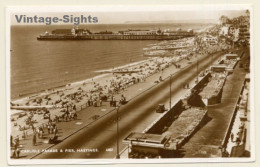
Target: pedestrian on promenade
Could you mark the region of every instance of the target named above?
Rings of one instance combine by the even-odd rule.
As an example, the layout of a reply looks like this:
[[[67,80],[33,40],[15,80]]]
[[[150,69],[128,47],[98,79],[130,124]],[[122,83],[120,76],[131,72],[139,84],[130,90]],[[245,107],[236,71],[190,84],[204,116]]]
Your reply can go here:
[[[31,124],[31,125],[33,132],[35,129],[35,128],[33,124]]]
[[[33,136],[33,146],[37,145],[36,144],[36,133],[34,133]]]
[[[10,139],[10,145],[12,148],[13,144],[13,136],[11,134]]]
[[[114,102],[115,100],[116,102],[116,100],[115,96],[112,96]]]
[[[100,106],[102,106],[102,99],[100,99]]]
[[[57,126],[55,126],[53,132],[54,132],[54,136],[56,136],[58,132]]]
[[[162,76],[160,76],[159,79],[159,81],[162,81]]]
[[[233,132],[232,134],[231,132],[231,142],[233,142],[234,136]]]
[[[237,147],[241,142],[241,138],[240,140],[239,136],[237,136],[236,141]]]
[[[38,136],[39,138],[40,136],[40,127],[38,128],[36,128],[36,133]]]
[[[50,134],[50,125],[48,123],[47,127],[48,131],[48,134]]]
[[[13,151],[13,158],[19,158],[20,150],[18,147],[19,146],[15,146],[14,150]]]
[[[19,146],[19,137],[18,134],[15,140],[16,145],[15,143],[15,145]]]
[[[95,108],[96,106],[97,108],[97,101],[95,99],[93,104]]]
[[[50,125],[50,134],[54,133],[53,132],[53,125]]]
[[[122,96],[121,94],[121,98],[120,102],[121,104],[125,104],[126,103],[126,99],[123,94]]]
[[[40,127],[39,134],[39,138],[42,138],[43,136],[43,129],[44,128]]]

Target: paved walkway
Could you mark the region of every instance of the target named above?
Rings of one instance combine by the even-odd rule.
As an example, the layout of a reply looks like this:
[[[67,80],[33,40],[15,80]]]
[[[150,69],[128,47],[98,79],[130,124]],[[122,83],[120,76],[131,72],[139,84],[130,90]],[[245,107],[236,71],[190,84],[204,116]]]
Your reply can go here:
[[[207,121],[203,127],[197,132],[191,138],[183,147],[178,157],[192,158],[193,157],[199,158],[200,157],[221,157],[221,144],[224,137],[227,129],[229,125],[229,121],[236,105],[237,99],[240,93],[241,88],[243,84],[246,72],[241,68],[237,65],[235,69],[233,74],[232,74],[227,77],[225,85],[223,89],[222,99],[220,104],[214,105],[208,107],[208,117]]]

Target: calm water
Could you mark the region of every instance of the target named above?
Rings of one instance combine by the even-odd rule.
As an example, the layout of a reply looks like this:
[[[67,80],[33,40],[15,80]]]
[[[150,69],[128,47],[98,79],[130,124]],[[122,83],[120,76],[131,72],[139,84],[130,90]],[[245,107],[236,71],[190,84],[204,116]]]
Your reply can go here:
[[[37,41],[36,37],[46,31],[52,32],[51,31],[58,28],[70,28],[73,26],[11,26],[11,99],[19,98],[19,94],[23,95],[36,92],[63,85],[69,82],[72,82],[90,78],[98,74],[93,71],[106,69],[146,59],[142,55],[142,48],[146,47],[149,44],[158,42],[156,41],[151,41],[111,40],[113,41],[108,40],[64,41]],[[130,29],[155,29],[159,28],[164,29],[168,28],[175,29],[176,27],[189,28],[201,28],[206,25],[182,25],[164,24],[160,25],[146,24],[145,25],[139,24],[125,24],[123,25],[89,25],[87,28],[94,32],[103,31],[105,30],[114,31]],[[78,28],[85,28],[83,25]]]

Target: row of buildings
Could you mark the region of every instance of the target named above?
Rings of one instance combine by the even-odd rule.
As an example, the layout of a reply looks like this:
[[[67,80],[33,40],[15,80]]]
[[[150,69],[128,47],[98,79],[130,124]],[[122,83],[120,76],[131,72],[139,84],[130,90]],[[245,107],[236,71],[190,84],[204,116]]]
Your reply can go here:
[[[119,31],[120,34],[127,35],[189,35],[193,34],[193,30],[192,29],[184,30],[180,29],[182,28],[178,28],[176,30],[172,30],[168,29],[164,30],[157,29],[159,30],[133,30]]]
[[[250,44],[250,19],[249,15],[245,15],[247,16],[241,16],[231,19],[228,18],[224,16],[221,17],[220,20],[219,24],[207,30],[207,35],[205,36],[204,37],[203,41],[212,44],[216,44],[221,41],[229,42],[230,43],[236,45],[243,45],[245,46]]]

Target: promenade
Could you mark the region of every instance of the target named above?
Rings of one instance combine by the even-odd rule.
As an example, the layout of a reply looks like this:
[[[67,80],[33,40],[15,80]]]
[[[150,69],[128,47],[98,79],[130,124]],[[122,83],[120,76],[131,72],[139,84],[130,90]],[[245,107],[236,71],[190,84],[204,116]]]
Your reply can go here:
[[[83,128],[90,126],[98,119],[115,110],[115,107],[110,107],[109,102],[103,102],[101,106],[95,107],[93,106],[87,107],[78,112],[77,111],[78,118],[77,120],[73,120],[65,122],[57,122],[58,131],[57,135],[59,141],[63,141]],[[180,71],[184,68],[186,68],[192,64],[191,62],[195,63],[197,58],[194,56],[189,60],[183,59],[177,64],[180,64],[181,68],[177,68],[173,65],[167,68],[161,72],[156,73],[147,78],[146,78],[145,82],[141,82],[133,85],[124,90],[119,92],[119,93],[114,95],[116,99],[120,99],[122,93],[126,97],[127,101],[128,101],[141,94],[152,87],[157,85],[159,79],[160,75],[164,81],[170,74],[174,74]],[[25,139],[19,141],[21,151],[20,158],[32,158],[43,150],[54,145],[48,143],[49,138],[53,138],[53,134],[48,134],[46,127],[44,130],[44,137],[41,139],[37,137],[37,143],[34,147],[33,142],[33,134],[26,135]],[[198,57],[200,58],[206,57],[202,55]],[[155,117],[151,119],[151,121],[157,117]],[[143,125],[147,126],[148,124]],[[47,120],[44,121],[47,122]]]
[[[114,158],[116,154],[117,143],[116,118],[116,112],[112,112],[98,121],[84,129],[60,143],[50,148],[53,149],[73,148],[75,150],[83,148],[92,148],[97,149],[97,152],[86,153],[84,154],[76,152],[48,153],[44,153],[37,156],[36,159],[74,158],[79,159],[92,158]],[[158,104],[162,103],[168,106],[169,102],[169,88],[170,82],[168,77],[168,79],[160,83],[148,91],[146,91],[129,101],[127,105],[120,107],[119,112],[119,141],[122,141],[130,132],[140,132],[147,128],[153,121],[162,114],[154,112]],[[182,96],[189,89],[183,89],[183,84],[188,82],[193,83],[196,78],[196,63],[193,63],[191,66],[184,69],[172,76],[172,104]],[[205,70],[211,63],[211,59],[206,56],[201,60],[199,60],[199,70]],[[215,53],[212,60],[216,61],[224,53]],[[120,152],[126,147],[123,143],[119,142],[119,150]],[[107,151],[108,149],[112,151]]]

